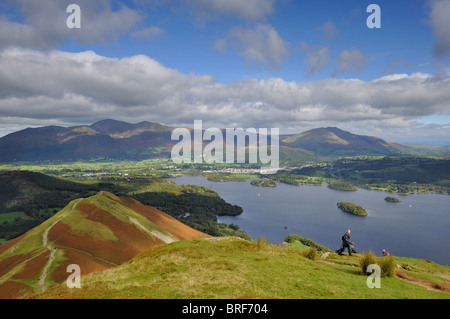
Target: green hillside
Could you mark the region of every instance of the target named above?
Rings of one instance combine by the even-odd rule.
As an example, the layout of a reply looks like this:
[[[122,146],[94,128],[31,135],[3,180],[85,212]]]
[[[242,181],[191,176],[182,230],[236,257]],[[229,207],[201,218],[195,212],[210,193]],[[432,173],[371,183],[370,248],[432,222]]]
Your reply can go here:
[[[254,242],[232,237],[221,237],[189,241],[182,241],[150,249],[138,255],[128,262],[118,267],[82,277],[81,289],[70,289],[64,284],[52,287],[47,292],[29,297],[36,298],[160,298],[164,299],[181,298],[233,299],[240,298],[377,298],[450,298],[449,287],[450,267],[441,266],[431,262],[417,259],[394,257],[398,266],[396,277],[381,278],[381,289],[369,289],[366,284],[367,277],[361,273],[359,262],[360,255],[355,254],[351,257],[329,253],[328,258],[313,260],[304,257],[303,251],[287,246],[274,246],[262,240]]]
[[[66,271],[68,265],[73,264],[79,265],[83,274],[99,271],[120,265],[142,252],[152,247],[169,243],[180,240],[192,240],[206,235],[189,227],[161,211],[153,207],[146,206],[135,200],[127,197],[119,197],[107,192],[100,192],[94,196],[75,200],[52,217],[23,235],[7,243],[0,246],[0,298],[15,298],[27,293],[41,292],[51,286],[65,281],[68,275]]]

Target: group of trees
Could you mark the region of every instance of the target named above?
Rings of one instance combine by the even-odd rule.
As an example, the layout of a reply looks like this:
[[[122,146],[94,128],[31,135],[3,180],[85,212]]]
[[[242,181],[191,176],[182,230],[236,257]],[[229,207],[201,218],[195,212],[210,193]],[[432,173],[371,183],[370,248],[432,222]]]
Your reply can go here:
[[[385,201],[389,202],[393,202],[395,203],[400,202],[402,201],[398,199],[398,198],[390,196],[388,196],[384,198]]]
[[[329,188],[342,191],[357,191],[357,187],[347,182],[339,181],[333,181],[328,184],[328,186]]]
[[[20,236],[29,230],[37,226],[46,220],[42,215],[32,219],[25,219],[18,217],[12,222],[3,222],[0,226],[0,238],[7,240],[9,240]]]
[[[217,216],[235,216],[241,214],[243,210],[240,206],[230,204],[225,201],[215,193],[201,186],[188,185],[186,186],[179,186],[182,190],[181,194],[166,192],[147,192],[135,194],[131,196],[143,204],[155,207],[178,219],[187,225],[193,228],[213,236],[224,236],[231,235],[245,238],[249,238],[247,234],[240,230],[238,226],[232,224],[228,225],[217,222]]]
[[[285,238],[285,242],[288,243],[295,243],[293,242],[298,241],[301,243],[306,246],[313,247],[314,247],[319,251],[327,252],[331,251],[330,249],[322,245],[318,244],[312,240],[308,238],[306,238],[296,234],[290,234],[292,235],[287,235]]]
[[[25,213],[26,218],[17,218],[9,222],[3,222],[0,226],[0,238],[9,239],[14,238],[23,234],[41,223],[57,212],[59,208],[65,207],[72,200],[82,197],[88,197],[93,195],[101,190],[114,191],[115,187],[113,184],[102,183],[90,184],[86,184],[69,181],[39,173],[27,171],[12,171],[0,174],[0,213],[21,212]]]
[[[368,215],[365,209],[358,205],[352,203],[346,202],[341,202],[337,203],[337,205],[341,210],[347,213],[350,213],[354,215],[361,216],[366,216]]]
[[[246,179],[247,178],[234,174],[229,174],[217,173],[213,173],[209,175],[208,174],[207,179],[210,181],[218,182],[237,181],[245,181]]]
[[[262,175],[263,177],[276,181],[292,185],[322,185],[322,182],[319,180],[315,180],[311,178],[306,177],[293,172],[288,173],[286,172],[282,172],[278,173],[269,175]]]
[[[272,180],[266,179],[259,179],[255,180],[252,180],[250,184],[254,186],[272,187],[273,187],[277,186],[276,182]]]

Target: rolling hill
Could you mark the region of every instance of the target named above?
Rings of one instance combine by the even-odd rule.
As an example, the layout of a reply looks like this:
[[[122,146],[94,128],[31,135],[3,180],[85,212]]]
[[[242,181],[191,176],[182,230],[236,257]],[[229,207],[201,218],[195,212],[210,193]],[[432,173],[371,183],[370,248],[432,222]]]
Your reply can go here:
[[[68,265],[75,264],[80,266],[82,276],[120,265],[142,252],[150,248],[181,240],[189,240],[208,236],[187,226],[156,208],[145,206],[133,199],[125,197],[119,197],[107,192],[100,192],[96,195],[86,198],[81,198],[73,201],[52,217],[23,235],[0,246],[0,298],[15,298],[27,293],[45,291],[49,287],[66,280],[69,275],[66,270]]]
[[[397,265],[395,277],[381,277],[381,289],[369,289],[366,284],[368,276],[362,275],[359,263],[360,255],[342,256],[329,252],[314,260],[307,258],[301,250],[310,249],[302,244],[300,248],[272,245],[263,240],[249,241],[232,237],[215,237],[186,241],[182,241],[152,248],[141,253],[123,265],[97,273],[93,273],[82,278],[81,289],[70,289],[64,284],[53,286],[46,292],[27,297],[45,299],[61,298],[122,299],[137,298],[176,299],[260,299],[257,303],[264,303],[264,299],[296,299],[300,298],[317,299],[335,298],[344,299],[407,299],[450,298],[450,286],[449,282],[450,268],[424,260],[401,257],[393,257]]]
[[[335,127],[328,127],[326,128],[317,128],[298,134],[285,136],[281,139],[281,145],[295,149],[301,149],[314,152],[314,154],[322,156],[362,155],[384,155],[397,154],[411,147],[392,142],[376,137],[359,135],[348,132]]]

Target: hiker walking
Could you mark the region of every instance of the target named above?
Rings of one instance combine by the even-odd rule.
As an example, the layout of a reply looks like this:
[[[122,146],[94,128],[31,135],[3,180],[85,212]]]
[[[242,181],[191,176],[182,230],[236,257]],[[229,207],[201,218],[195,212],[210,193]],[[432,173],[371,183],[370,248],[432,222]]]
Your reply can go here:
[[[350,235],[351,231],[349,228],[344,235],[342,237],[342,247],[338,250],[338,254],[341,255],[342,255],[342,253],[347,247],[348,251],[350,257],[352,254],[352,247],[350,246],[354,245],[354,242],[350,242]]]

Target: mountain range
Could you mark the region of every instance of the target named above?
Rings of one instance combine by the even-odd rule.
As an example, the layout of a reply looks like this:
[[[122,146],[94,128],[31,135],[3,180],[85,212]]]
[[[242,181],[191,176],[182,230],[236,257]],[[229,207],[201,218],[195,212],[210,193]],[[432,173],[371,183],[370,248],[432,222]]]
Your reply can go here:
[[[176,128],[146,121],[134,124],[109,119],[97,122],[91,125],[86,125],[69,127],[49,126],[34,128],[29,128],[12,133],[0,138],[0,162],[59,160],[60,161],[70,161],[108,158],[113,159],[141,160],[156,157],[169,157],[172,148],[178,141],[171,141],[171,131]],[[313,129],[297,134],[280,136],[280,153],[281,161],[294,158],[309,160],[325,156],[366,155],[393,155],[408,152],[412,147],[385,140],[381,138],[354,134],[335,127]]]

